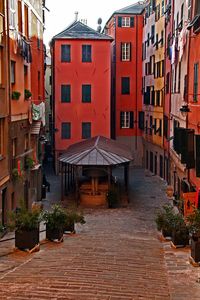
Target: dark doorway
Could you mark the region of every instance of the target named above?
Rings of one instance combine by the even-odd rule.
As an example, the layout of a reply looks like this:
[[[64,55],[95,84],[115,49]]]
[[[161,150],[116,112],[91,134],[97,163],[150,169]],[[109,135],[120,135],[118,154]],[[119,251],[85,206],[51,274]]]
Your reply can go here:
[[[150,151],[150,170],[153,174],[153,152]]]
[[[155,175],[157,175],[157,155],[155,155],[155,159],[154,166],[155,164],[154,171]]]
[[[7,188],[6,188],[2,190],[2,218],[1,222],[2,220],[2,222],[3,227],[6,223],[6,211],[7,195]]]
[[[163,157],[164,156],[160,155],[160,177],[163,178]]]

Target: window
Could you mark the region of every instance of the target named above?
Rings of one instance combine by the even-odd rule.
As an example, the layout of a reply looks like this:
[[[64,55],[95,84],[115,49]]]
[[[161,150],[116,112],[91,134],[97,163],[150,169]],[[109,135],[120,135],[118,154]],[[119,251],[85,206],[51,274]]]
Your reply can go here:
[[[26,65],[24,65],[24,87],[27,88],[28,86],[28,66]]]
[[[91,101],[91,85],[82,85],[82,102],[85,103],[90,103]]]
[[[118,27],[134,27],[134,17],[118,17]]]
[[[120,128],[131,128],[135,127],[132,125],[134,124],[133,121],[133,112],[131,111],[132,112],[128,111],[130,112],[120,112]]]
[[[61,134],[61,138],[64,139],[70,139],[71,137],[71,123],[67,122],[63,123],[62,122]]]
[[[164,2],[166,1],[162,0],[162,6],[161,13],[163,17],[165,9],[165,5]]]
[[[12,139],[12,157],[14,158],[16,156],[17,152],[17,138],[13,138],[15,139]]]
[[[3,155],[4,147],[4,119],[2,118],[0,118],[0,159]]]
[[[66,103],[72,102],[71,101],[71,86],[69,85],[61,85],[61,102]]]
[[[191,0],[188,0],[188,18],[190,21],[192,12],[191,9]]]
[[[91,45],[82,45],[82,62],[90,62],[92,61],[91,56]]]
[[[122,17],[122,27],[130,27],[130,17]]]
[[[11,84],[15,84],[15,62],[13,61],[11,61]]]
[[[83,122],[82,125],[82,139],[86,139],[91,138],[91,123],[89,122]]]
[[[194,79],[193,94],[193,101],[196,102],[198,101],[198,79],[199,67],[199,63],[195,63],[194,66]]]
[[[168,136],[168,118],[165,114],[164,116],[164,131],[163,129],[164,132],[163,133],[166,139]]]
[[[155,34],[155,25],[152,25],[151,28],[151,43],[154,44]]]
[[[124,61],[130,61],[131,59],[131,43],[121,43],[121,60]]]
[[[24,33],[26,37],[29,37],[29,25],[28,10],[28,6],[24,5]]]
[[[121,91],[122,95],[130,94],[130,78],[128,77],[122,77],[121,80]]]
[[[178,80],[178,93],[180,93],[181,81],[181,62],[179,62],[179,67]]]
[[[10,24],[10,27],[15,28],[16,17],[16,13],[15,0],[10,0],[10,16],[9,20]]]
[[[69,45],[61,45],[61,62],[71,62],[71,46]]]
[[[18,29],[21,34],[23,30],[22,27],[22,8],[21,1],[18,0]]]

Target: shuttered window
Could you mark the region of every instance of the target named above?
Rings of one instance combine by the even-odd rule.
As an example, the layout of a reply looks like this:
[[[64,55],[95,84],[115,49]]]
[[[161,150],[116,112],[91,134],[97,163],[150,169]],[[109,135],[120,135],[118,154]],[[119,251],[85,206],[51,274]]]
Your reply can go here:
[[[91,123],[89,122],[83,122],[82,125],[82,139],[86,139],[91,138]]]
[[[82,85],[82,102],[85,103],[90,103],[91,101],[91,85]]]
[[[82,62],[91,62],[92,60],[92,56],[91,58],[92,52],[91,45],[82,45]]]
[[[61,102],[67,103],[71,102],[71,86],[69,85],[61,85]]]
[[[71,46],[69,45],[61,45],[61,62],[71,62]]]
[[[124,112],[120,112],[120,128],[133,128],[134,126],[134,115],[132,111],[126,112],[122,111]]]
[[[121,91],[122,95],[130,94],[130,78],[128,77],[122,77],[121,80]]]
[[[66,123],[62,123],[61,134],[61,138],[64,139],[70,139],[71,137],[71,123],[69,122],[64,122]]]

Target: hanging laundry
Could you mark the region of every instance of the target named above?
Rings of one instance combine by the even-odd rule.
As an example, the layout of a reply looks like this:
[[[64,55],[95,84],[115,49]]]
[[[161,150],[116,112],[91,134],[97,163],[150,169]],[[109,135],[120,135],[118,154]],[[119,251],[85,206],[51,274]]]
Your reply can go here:
[[[176,52],[175,49],[175,40],[174,38],[171,48],[171,64],[174,64],[175,62],[176,53],[174,52]]]
[[[43,126],[45,126],[45,104],[46,103],[42,102],[38,105],[32,104],[32,114],[33,120],[37,121],[40,120],[41,120]]]

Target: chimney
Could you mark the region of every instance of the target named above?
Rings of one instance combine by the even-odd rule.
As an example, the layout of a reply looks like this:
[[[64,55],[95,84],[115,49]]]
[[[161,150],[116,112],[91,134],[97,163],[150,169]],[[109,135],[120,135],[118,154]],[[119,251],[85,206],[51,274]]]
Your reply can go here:
[[[76,11],[75,14],[75,21],[78,21],[78,11]]]

